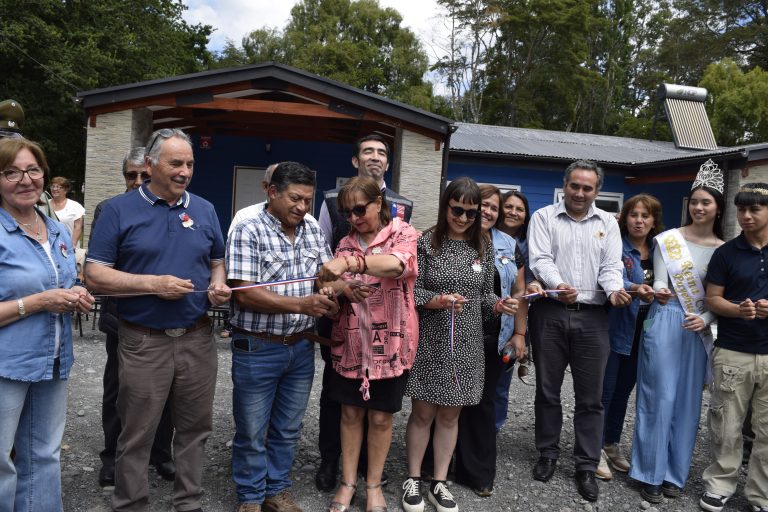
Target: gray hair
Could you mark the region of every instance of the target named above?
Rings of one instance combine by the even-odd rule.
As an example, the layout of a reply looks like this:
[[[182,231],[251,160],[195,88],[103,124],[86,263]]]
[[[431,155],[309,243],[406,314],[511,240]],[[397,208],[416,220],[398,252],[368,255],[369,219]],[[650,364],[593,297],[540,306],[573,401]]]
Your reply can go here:
[[[570,164],[565,171],[563,181],[564,185],[567,184],[572,172],[577,169],[591,171],[595,172],[597,175],[597,191],[601,190],[604,179],[604,172],[602,168],[597,165],[594,161],[588,160],[577,160]]]
[[[144,163],[145,151],[145,147],[141,146],[133,148],[126,153],[123,159],[122,166],[122,172],[124,175],[127,171],[127,165],[139,166],[143,167]]]
[[[168,139],[176,137],[185,141],[192,147],[192,143],[190,137],[180,129],[174,128],[166,128],[154,131],[146,147],[146,152],[145,156],[149,159],[152,165],[157,165],[159,160],[159,156],[163,143]]]

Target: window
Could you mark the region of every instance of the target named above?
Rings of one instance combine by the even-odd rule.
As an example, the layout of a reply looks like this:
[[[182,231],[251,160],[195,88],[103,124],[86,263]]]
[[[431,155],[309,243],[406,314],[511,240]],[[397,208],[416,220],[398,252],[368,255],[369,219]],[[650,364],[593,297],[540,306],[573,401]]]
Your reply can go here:
[[[622,193],[609,192],[601,191],[596,198],[595,205],[601,209],[611,213],[618,214],[623,206],[623,200],[624,194]],[[554,203],[560,202],[563,198],[563,188],[556,188],[554,195]]]

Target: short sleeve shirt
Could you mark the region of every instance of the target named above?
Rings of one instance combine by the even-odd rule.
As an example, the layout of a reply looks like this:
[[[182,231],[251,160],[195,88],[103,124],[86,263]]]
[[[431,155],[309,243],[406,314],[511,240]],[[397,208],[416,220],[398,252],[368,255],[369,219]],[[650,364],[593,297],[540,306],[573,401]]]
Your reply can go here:
[[[171,275],[193,281],[195,292],[177,300],[165,300],[153,295],[118,299],[118,316],[124,320],[157,329],[185,327],[192,325],[210,307],[206,291],[210,283],[212,263],[224,261],[225,246],[219,222],[212,204],[198,196],[185,192],[175,204],[170,205],[150,192],[146,181],[140,188],[116,197],[105,203],[89,243],[87,262],[106,265],[131,274]]]
[[[716,249],[709,263],[706,282],[724,287],[723,296],[726,300],[740,302],[748,298],[754,300],[768,298],[768,246],[758,249],[750,245],[742,234]],[[745,320],[738,318],[719,316],[718,321],[718,337],[714,345],[734,351],[758,354],[768,354],[768,319]]]

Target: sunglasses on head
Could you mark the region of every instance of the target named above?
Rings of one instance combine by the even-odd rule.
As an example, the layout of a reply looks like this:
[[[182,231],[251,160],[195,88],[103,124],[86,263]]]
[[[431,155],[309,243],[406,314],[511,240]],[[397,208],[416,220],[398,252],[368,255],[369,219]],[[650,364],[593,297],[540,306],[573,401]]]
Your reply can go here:
[[[468,220],[472,220],[476,218],[479,212],[479,210],[475,208],[469,209],[465,209],[461,207],[455,206],[450,206],[449,204],[449,209],[451,213],[454,217],[459,218],[463,215],[467,215],[466,216]]]
[[[350,218],[353,213],[357,217],[361,217],[365,215],[367,211],[367,207],[376,200],[372,200],[363,205],[357,205],[349,209],[344,209],[340,208],[339,211],[345,218]]]
[[[150,179],[150,174],[146,172],[141,172],[139,173],[135,171],[128,171],[123,174],[125,178],[131,181],[134,181],[140,175],[143,182],[149,179]]]

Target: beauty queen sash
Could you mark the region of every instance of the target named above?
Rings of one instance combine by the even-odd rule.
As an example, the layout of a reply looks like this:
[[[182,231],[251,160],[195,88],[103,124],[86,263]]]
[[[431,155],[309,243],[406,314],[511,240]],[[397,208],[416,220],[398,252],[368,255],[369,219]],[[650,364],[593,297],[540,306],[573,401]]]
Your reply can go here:
[[[663,258],[669,277],[681,306],[686,313],[701,315],[706,312],[705,303],[705,287],[699,276],[686,242],[679,229],[671,229],[656,236],[655,240]],[[706,378],[705,383],[709,384],[713,383],[712,364],[712,354],[714,342],[710,328],[708,326],[703,330],[697,333],[703,343],[707,356]]]

